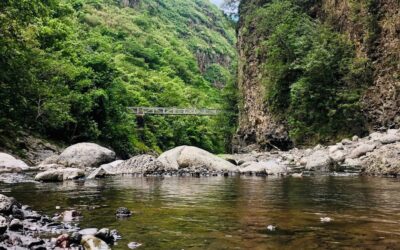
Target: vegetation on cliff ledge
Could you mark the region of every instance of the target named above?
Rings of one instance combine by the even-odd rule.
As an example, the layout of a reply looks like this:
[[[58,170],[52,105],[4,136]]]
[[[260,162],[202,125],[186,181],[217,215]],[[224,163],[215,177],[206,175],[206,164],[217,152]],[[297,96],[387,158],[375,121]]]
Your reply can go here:
[[[340,137],[356,134],[362,134],[365,130],[365,123],[361,108],[360,102],[363,92],[372,81],[372,72],[370,62],[367,58],[356,57],[355,47],[348,37],[337,32],[308,15],[310,1],[286,0],[267,1],[263,6],[253,7],[253,11],[247,11],[246,15],[242,17],[244,37],[258,37],[259,41],[255,51],[263,64],[257,66],[262,68],[262,83],[266,89],[265,103],[268,108],[278,119],[287,121],[290,137],[297,144],[321,142]]]

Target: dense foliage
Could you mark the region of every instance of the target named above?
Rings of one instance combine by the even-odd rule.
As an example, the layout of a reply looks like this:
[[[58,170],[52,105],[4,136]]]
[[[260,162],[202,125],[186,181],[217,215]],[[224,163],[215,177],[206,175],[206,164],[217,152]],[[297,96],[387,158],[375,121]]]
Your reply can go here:
[[[30,1],[6,0],[0,2],[0,112],[1,134],[17,129],[25,129],[68,142],[88,141],[98,141],[111,146],[124,157],[132,153],[153,150],[159,151],[181,144],[195,145],[216,152],[223,151],[229,139],[233,124],[228,122],[232,117],[217,119],[202,117],[145,117],[143,124],[136,124],[136,118],[126,110],[130,106],[164,106],[214,108],[225,108],[233,96],[234,75],[232,66],[235,60],[234,43],[234,31],[231,24],[218,9],[205,0],[188,1],[184,0],[156,1],[152,0],[130,1],[82,0],[34,0]]]
[[[305,12],[307,4],[314,1],[300,0],[276,0],[268,2],[261,8],[246,15],[247,27],[255,27],[255,30],[250,29],[246,32],[255,32],[263,39],[259,46],[257,53],[259,58],[263,58],[263,82],[266,87],[266,104],[276,116],[287,121],[291,139],[298,144],[319,142],[359,133],[364,130],[364,123],[360,105],[360,96],[371,78],[370,62],[366,59],[356,59],[354,46],[346,37],[313,19]]]

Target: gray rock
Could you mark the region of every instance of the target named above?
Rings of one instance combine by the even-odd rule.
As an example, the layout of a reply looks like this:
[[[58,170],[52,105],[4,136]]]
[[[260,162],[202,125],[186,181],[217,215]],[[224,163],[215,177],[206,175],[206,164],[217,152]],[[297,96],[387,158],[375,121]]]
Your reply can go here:
[[[206,151],[196,147],[188,146],[181,146],[165,152],[158,157],[159,161],[164,164],[167,170],[173,170],[186,169],[190,170],[203,169],[211,171],[237,171],[238,167],[233,164]]]
[[[88,175],[87,179],[102,178],[108,175],[115,175],[116,169],[118,166],[119,165],[125,161],[122,160],[117,160],[110,163],[101,165],[101,166],[93,171]]]
[[[241,173],[245,174],[266,175],[276,175],[285,174],[289,171],[285,165],[280,164],[275,160],[269,160],[271,161],[263,162],[254,162],[244,166],[244,167],[239,170]]]
[[[385,145],[369,154],[362,160],[363,171],[368,174],[381,175],[400,175],[400,142]]]
[[[353,142],[351,140],[347,139],[344,139],[340,142],[344,145],[351,145]]]
[[[79,234],[83,236],[86,235],[96,235],[98,231],[98,229],[96,228],[85,228],[87,229],[83,229],[78,232]]]
[[[6,231],[8,227],[8,224],[6,218],[2,216],[0,216],[0,234],[4,234]]]
[[[119,217],[128,217],[132,215],[132,212],[127,208],[125,207],[121,207],[117,209],[116,212],[116,216]]]
[[[330,152],[330,157],[336,162],[343,162],[345,159],[346,155],[343,150],[338,150],[331,153]]]
[[[0,194],[0,213],[5,214],[7,215],[12,213],[13,206],[15,206],[19,208],[21,207],[20,205],[14,198],[5,196],[5,195]]]
[[[394,134],[386,134],[384,135],[378,139],[377,140],[383,144],[390,144],[400,141],[400,135]]]
[[[362,163],[360,159],[351,159],[347,158],[349,159],[345,159],[345,161],[343,165],[348,168],[360,168],[362,167]]]
[[[77,179],[83,177],[84,177],[85,174],[84,174],[83,170],[75,168],[67,168],[63,169],[60,169],[50,170],[43,172],[40,173],[35,176],[35,180],[37,181],[52,182],[61,182],[61,181]]]
[[[114,238],[112,234],[111,235],[111,231],[107,228],[103,228],[101,229],[94,235],[98,238],[109,244],[112,244],[114,242]]]
[[[369,143],[369,144],[364,143],[364,144],[359,145],[359,146],[352,150],[348,157],[348,158],[353,159],[358,158],[364,155],[369,152],[373,151],[376,147],[376,144]]]
[[[357,142],[359,139],[360,138],[356,135],[352,137],[352,141]]]
[[[307,159],[306,168],[307,170],[318,171],[330,171],[334,166],[334,162],[330,156],[329,155],[327,151],[323,150],[320,150],[313,153],[309,156],[305,159]]]
[[[338,144],[338,145],[329,146],[328,151],[329,149],[329,153],[333,153],[339,150],[343,150],[344,149],[342,144]]]
[[[134,157],[133,157],[121,163],[116,166],[108,168],[107,171],[113,173],[114,175],[119,174],[150,174],[160,172],[164,172],[165,168],[163,164],[158,160],[154,157],[150,155],[139,155]]]
[[[66,167],[80,168],[81,169],[98,167],[102,164],[112,162],[116,156],[114,152],[108,149],[93,143],[78,143],[67,148],[60,154],[57,160],[57,163],[65,166]]]
[[[85,250],[111,250],[111,249],[105,242],[98,238],[92,235],[83,235],[82,238],[81,243]]]
[[[134,157],[133,157],[128,160],[124,161],[116,161],[109,164],[103,165],[92,172],[88,177],[88,179],[98,178],[106,176],[114,175],[133,174],[141,174],[145,175],[154,174],[162,174],[165,170],[165,166],[159,161],[154,157],[150,155],[139,155]]]
[[[10,222],[9,229],[12,231],[19,231],[23,229],[23,225],[21,221],[18,219],[14,219]]]
[[[29,166],[27,164],[22,161],[17,159],[10,155],[5,153],[0,153],[0,173],[5,173],[20,172],[24,170],[28,170],[29,168]]]

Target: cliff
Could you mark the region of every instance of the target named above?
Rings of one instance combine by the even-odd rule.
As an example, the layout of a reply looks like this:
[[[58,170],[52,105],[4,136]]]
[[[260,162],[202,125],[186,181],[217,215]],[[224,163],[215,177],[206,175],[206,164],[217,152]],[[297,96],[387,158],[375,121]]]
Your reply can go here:
[[[366,1],[338,0],[290,0],[280,1],[258,0],[245,0],[240,2],[239,13],[240,19],[238,27],[239,75],[238,83],[241,95],[239,126],[235,143],[241,149],[253,144],[259,149],[279,148],[284,149],[291,146],[291,142],[300,145],[329,142],[353,134],[361,135],[380,128],[398,128],[400,124],[400,2],[395,0]],[[315,65],[317,60],[326,65],[309,71],[309,65]],[[341,63],[335,64],[334,60],[330,61],[329,53]],[[328,54],[316,53],[322,50]]]

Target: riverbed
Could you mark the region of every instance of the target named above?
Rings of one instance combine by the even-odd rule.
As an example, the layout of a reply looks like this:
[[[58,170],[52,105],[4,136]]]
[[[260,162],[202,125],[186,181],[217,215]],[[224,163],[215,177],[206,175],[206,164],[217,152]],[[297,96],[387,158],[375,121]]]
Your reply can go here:
[[[131,177],[118,177],[87,181],[71,181],[60,183],[42,183],[0,184],[0,193],[13,197],[37,210],[49,215],[72,208],[81,211],[83,216],[79,223],[80,228],[92,227],[117,229],[122,237],[112,249],[127,249],[128,242],[138,242],[144,245],[137,249],[334,249],[396,249],[400,244],[400,179],[351,176],[346,177],[326,176],[294,178],[290,177],[220,177],[195,178],[185,177],[147,178]],[[117,219],[113,213],[119,207],[126,207],[133,211],[133,216],[126,219]],[[322,217],[329,217],[331,222],[321,222]],[[276,227],[273,231],[266,228],[272,225]]]

